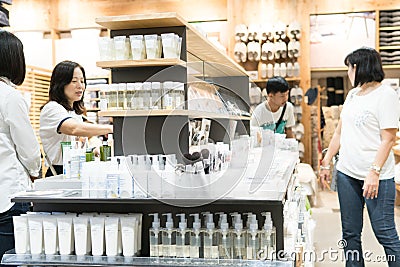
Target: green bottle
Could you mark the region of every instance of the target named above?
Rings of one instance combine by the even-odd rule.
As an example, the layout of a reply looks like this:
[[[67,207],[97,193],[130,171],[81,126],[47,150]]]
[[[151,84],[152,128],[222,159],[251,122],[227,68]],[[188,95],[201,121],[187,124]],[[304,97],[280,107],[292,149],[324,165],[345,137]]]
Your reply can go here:
[[[103,141],[103,145],[100,148],[100,161],[109,161],[111,156],[111,148],[107,143],[107,141]]]

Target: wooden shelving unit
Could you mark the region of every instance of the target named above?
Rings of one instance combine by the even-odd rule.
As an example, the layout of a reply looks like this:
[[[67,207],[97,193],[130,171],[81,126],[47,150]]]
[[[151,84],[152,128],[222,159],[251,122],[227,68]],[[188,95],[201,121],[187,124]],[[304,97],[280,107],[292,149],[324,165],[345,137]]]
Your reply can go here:
[[[145,116],[149,117],[154,116],[186,116],[190,118],[207,118],[220,119],[243,120],[250,120],[250,117],[224,114],[213,113],[209,112],[202,111],[188,110],[117,110],[113,111],[112,110],[108,111],[99,111],[99,116],[110,117],[141,117]]]
[[[102,61],[96,62],[97,67],[106,68],[123,68],[130,67],[157,66],[170,66],[179,65],[183,65],[187,64],[183,61],[179,59],[168,59],[162,58],[160,59],[155,59],[133,60],[124,60],[106,61]]]
[[[224,71],[224,75],[234,76],[247,75],[246,71],[242,67],[229,57],[221,50],[214,45],[204,36],[199,33],[194,27],[184,20],[181,16],[174,12],[168,12],[166,13],[157,13],[147,14],[101,17],[96,19],[96,23],[110,30],[142,29],[162,27],[175,27],[180,26],[186,28],[187,52],[193,55],[200,60],[209,63],[218,63],[227,67]]]

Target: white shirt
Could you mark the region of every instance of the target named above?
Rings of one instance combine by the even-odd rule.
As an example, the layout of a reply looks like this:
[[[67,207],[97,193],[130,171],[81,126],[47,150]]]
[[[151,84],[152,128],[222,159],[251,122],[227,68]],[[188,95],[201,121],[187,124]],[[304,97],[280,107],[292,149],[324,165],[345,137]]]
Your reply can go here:
[[[363,180],[367,176],[370,167],[374,162],[378,150],[381,144],[380,130],[384,129],[397,128],[400,115],[400,107],[397,95],[393,89],[387,85],[383,85],[378,88],[365,95],[361,96],[356,95],[360,88],[352,89],[349,93],[344,104],[341,114],[342,126],[341,131],[340,142],[339,159],[337,169],[345,174],[357,179]],[[394,166],[395,164],[393,152],[391,151],[384,165],[380,174],[380,179],[389,179],[394,177]]]
[[[21,93],[14,88],[0,81],[0,175],[0,213],[8,211],[14,204],[10,201],[12,194],[29,189],[31,185],[29,175],[38,176],[41,163],[40,156],[40,147],[33,130],[28,117],[28,106]]]
[[[54,165],[63,165],[61,145],[60,142],[67,142],[71,141],[71,136],[59,132],[59,129],[64,121],[72,118],[82,122],[83,120],[81,115],[77,115],[74,111],[68,111],[61,105],[54,101],[49,101],[43,108],[40,115],[40,136],[44,150],[47,154],[53,166]]]
[[[280,117],[284,107],[280,107],[276,112],[271,112],[266,106],[266,101],[264,101],[255,108],[252,114],[251,123],[250,125],[253,127],[261,127],[264,129],[268,129],[274,131],[275,129],[275,123],[277,123]],[[286,109],[282,121],[278,127],[277,125],[276,133],[284,133],[284,128],[289,128],[295,126],[294,109],[292,103],[288,102],[286,104]]]

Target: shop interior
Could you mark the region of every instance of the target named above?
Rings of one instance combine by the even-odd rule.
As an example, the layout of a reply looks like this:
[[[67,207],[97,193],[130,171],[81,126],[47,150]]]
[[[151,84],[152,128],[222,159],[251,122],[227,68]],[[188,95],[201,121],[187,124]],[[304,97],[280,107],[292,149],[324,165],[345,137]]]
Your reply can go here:
[[[170,263],[154,253],[154,236],[160,227],[180,229],[184,228],[203,229],[212,237],[214,229],[228,229],[213,222],[213,216],[200,214],[223,212],[222,223],[233,227],[235,234],[246,232],[238,225],[247,220],[249,229],[257,228],[275,232],[273,250],[286,252],[284,259],[273,260],[268,253],[260,255],[243,245],[245,257],[235,254],[234,259],[248,260],[247,265],[263,257],[277,266],[344,266],[343,261],[331,258],[319,259],[326,249],[337,250],[341,235],[339,206],[336,192],[329,187],[322,190],[318,177],[323,150],[327,148],[335,130],[346,95],[352,87],[343,60],[348,53],[362,46],[374,47],[381,54],[386,82],[398,92],[400,61],[395,61],[400,45],[392,36],[400,27],[384,20],[385,16],[400,12],[399,1],[372,1],[222,0],[148,0],[144,1],[64,0],[13,0],[11,5],[0,0],[1,6],[9,12],[3,29],[13,32],[23,42],[27,68],[25,82],[18,88],[30,105],[30,119],[35,132],[39,131],[40,107],[47,102],[51,73],[57,63],[64,60],[76,61],[86,69],[87,85],[84,99],[87,119],[96,124],[113,124],[112,156],[134,156],[139,163],[141,155],[162,155],[157,160],[167,171],[169,161],[184,162],[186,153],[204,155],[201,146],[213,142],[223,158],[230,158],[231,167],[215,166],[215,176],[189,185],[181,178],[175,186],[192,189],[179,191],[180,199],[165,186],[159,190],[157,179],[150,179],[151,174],[158,176],[160,169],[143,177],[144,170],[135,171],[136,180],[130,185],[148,189],[103,196],[98,190],[94,195],[82,193],[79,197],[63,193],[43,199],[38,195],[23,194],[16,196],[15,202],[31,201],[36,212],[88,213],[95,212],[120,214],[118,226],[128,230],[130,221],[121,218],[121,214],[130,215],[137,228],[128,237],[137,240],[125,255],[119,250],[114,253],[98,247],[89,249],[71,241],[54,254],[61,257],[48,258],[44,247],[34,247],[40,252],[36,254],[20,247],[22,258],[15,251],[2,260],[11,265],[67,265],[76,262],[86,265],[134,265],[169,266],[197,264],[245,266],[225,255],[218,258],[218,245],[211,241],[208,253],[204,247],[202,261],[187,261],[186,255],[181,259],[164,244],[163,255],[176,255]],[[266,148],[253,154],[242,143],[258,142],[242,137],[250,134],[249,118],[253,109],[266,99],[266,82],[273,76],[283,76],[291,86],[289,100],[293,105],[296,124],[293,128],[295,143],[279,141],[287,147],[275,154]],[[36,191],[52,190],[57,193],[62,189],[90,188],[89,182],[66,182],[66,188],[58,188],[63,183],[41,180],[35,186]],[[133,95],[145,92],[134,84],[140,83],[150,91],[163,88],[164,95],[159,94],[160,101],[148,108]],[[367,249],[378,255],[384,253],[375,238],[365,214],[363,240]],[[134,50],[143,44],[151,48],[151,39],[142,38],[156,34],[159,38],[152,51],[147,50],[147,57],[132,58]],[[120,55],[111,58],[107,46],[119,36],[124,36]],[[103,95],[108,89],[126,97],[104,106]],[[400,196],[396,201],[395,218],[400,231]],[[311,251],[318,259],[306,260],[298,256],[305,251]],[[106,231],[113,228],[115,216],[104,220]],[[393,147],[396,163],[400,161],[400,142]],[[92,165],[91,175],[104,171],[99,165]],[[99,217],[93,216],[86,220],[97,227]],[[400,168],[395,167],[399,178],[397,187],[400,194]],[[299,234],[297,224],[305,225],[304,233]],[[189,172],[197,173],[196,164],[192,164]],[[246,160],[235,160],[245,151]],[[375,261],[367,266],[386,266]],[[69,217],[73,223],[81,226],[82,222]],[[89,246],[86,238],[80,243]],[[183,177],[187,170],[183,164]],[[142,36],[139,43],[135,36]]]

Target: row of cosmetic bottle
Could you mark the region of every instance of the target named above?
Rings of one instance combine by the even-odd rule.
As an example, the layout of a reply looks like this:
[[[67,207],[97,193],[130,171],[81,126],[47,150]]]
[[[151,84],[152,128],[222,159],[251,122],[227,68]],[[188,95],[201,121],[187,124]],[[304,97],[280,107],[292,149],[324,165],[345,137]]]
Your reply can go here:
[[[55,212],[51,213],[41,213],[29,212],[20,216],[13,216],[15,244],[15,250],[16,254],[49,255],[73,255],[82,256],[86,255],[99,256],[116,256],[120,255],[133,257],[140,254],[142,233],[142,214],[120,214],[106,213],[108,214],[87,213],[80,214]]]
[[[70,179],[80,179],[82,175],[83,169],[83,164],[86,162],[95,161],[94,148],[90,148],[88,145],[88,137],[71,137],[71,141],[61,142],[62,153],[63,157],[63,178]],[[113,155],[113,138],[112,134],[108,134],[108,141],[103,141],[100,147],[100,154],[99,161],[109,161]]]
[[[100,89],[99,99],[100,98],[99,106],[100,110],[157,110],[164,109],[168,110],[175,109],[184,109],[185,105],[185,94],[184,83],[169,81],[163,82],[146,82],[107,84],[99,85]]]
[[[173,33],[165,33],[160,35],[155,34],[122,36],[116,36],[112,38],[104,37],[100,37],[98,42],[99,46],[100,58],[101,61],[116,60],[136,60],[164,58],[180,58],[182,38]]]
[[[153,224],[149,231],[150,239],[150,256],[156,258],[193,258],[216,259],[236,259],[247,260],[270,259],[276,249],[276,231],[273,225],[270,212],[261,213],[265,218],[265,222],[261,229],[258,227],[257,214],[247,213],[248,217],[246,227],[243,227],[243,221],[240,213],[233,213],[231,227],[228,222],[228,215],[224,213],[219,213],[219,221],[216,227],[214,220],[214,215],[208,212],[202,214],[205,216],[204,227],[201,226],[200,214],[189,214],[194,217],[192,228],[188,228],[187,221],[184,214],[175,214],[180,217],[178,227],[174,227],[172,213],[162,214],[166,216],[165,227],[161,227],[159,218],[157,213],[149,215],[154,216]]]

